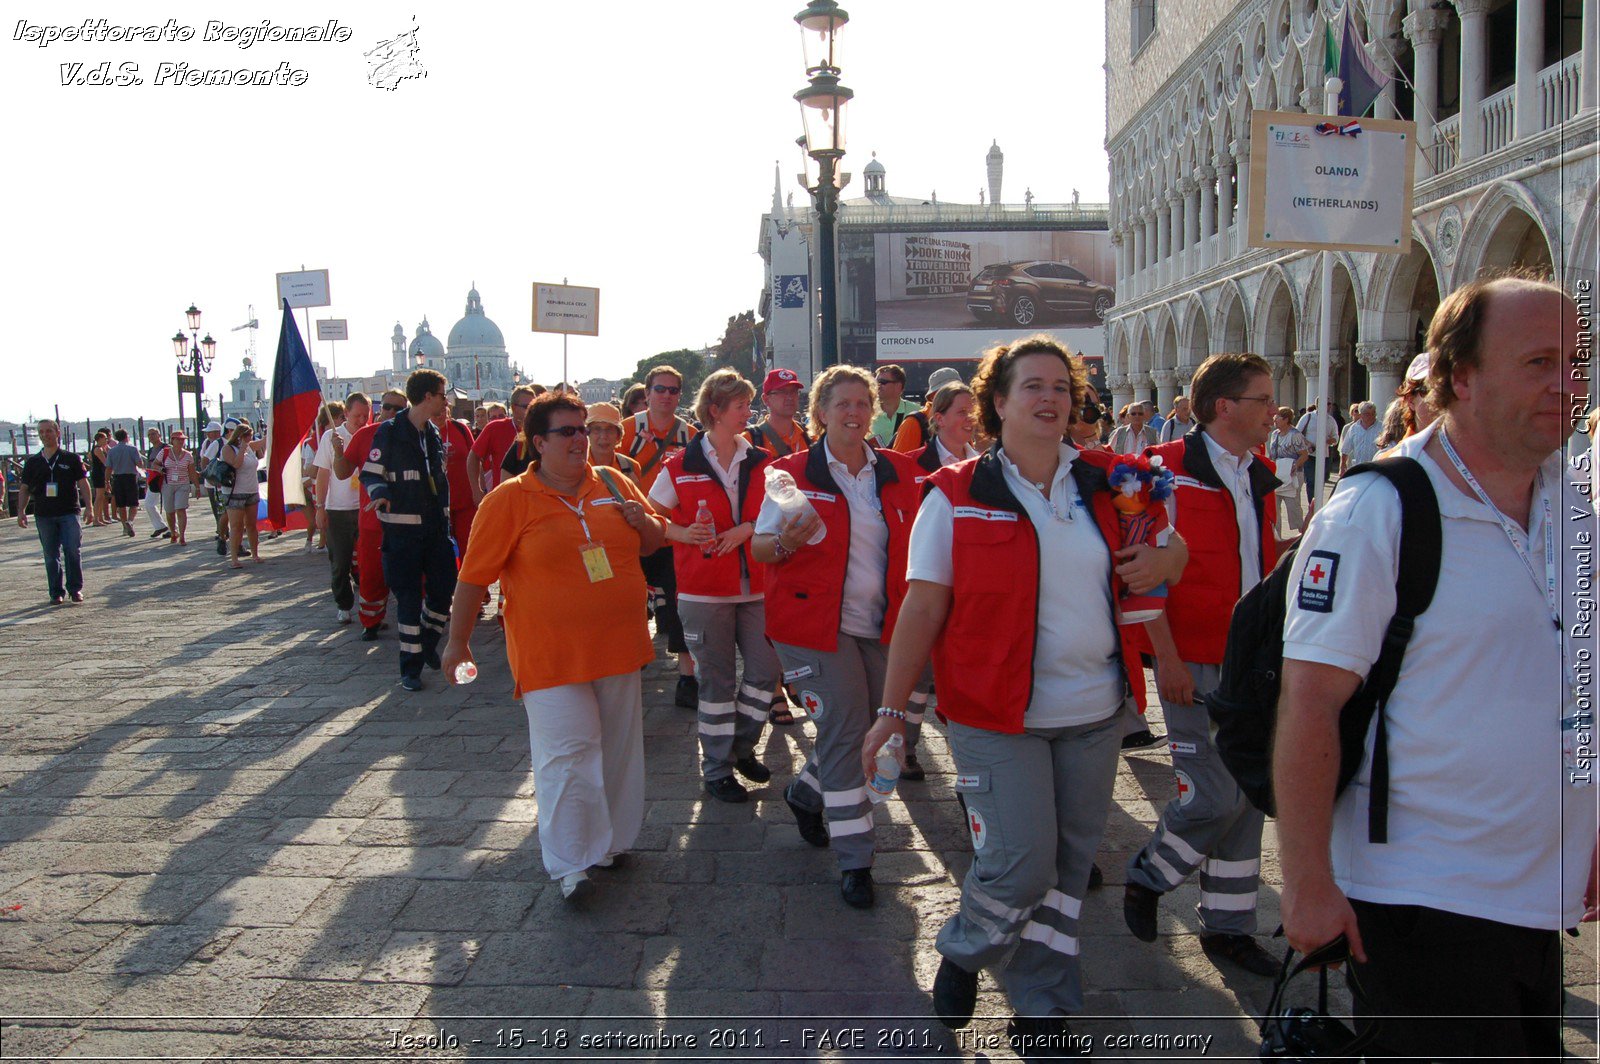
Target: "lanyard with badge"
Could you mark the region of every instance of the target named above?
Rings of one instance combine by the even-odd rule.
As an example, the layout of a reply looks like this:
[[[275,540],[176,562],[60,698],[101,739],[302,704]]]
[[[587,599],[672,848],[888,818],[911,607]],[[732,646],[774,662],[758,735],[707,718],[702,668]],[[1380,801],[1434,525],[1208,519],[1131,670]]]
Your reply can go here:
[[[557,495],[558,500],[576,515],[582,528],[585,538],[579,549],[583,565],[591,583],[597,583],[614,577],[604,546],[595,541],[583,513],[585,503],[581,499],[576,506]]]
[[[1534,493],[1540,498],[1545,568],[1544,580],[1540,579],[1535,563],[1518,535],[1518,528],[1493,502],[1455,450],[1442,426],[1438,434],[1443,449],[1458,472],[1477,498],[1494,516],[1531,579],[1544,595],[1553,625],[1559,635],[1563,630],[1557,587],[1556,535],[1549,495],[1544,492],[1544,478],[1542,469],[1535,474]],[[1591,731],[1593,720],[1580,721],[1576,709],[1576,679],[1570,661],[1563,661],[1568,706],[1563,706],[1561,723],[1564,766],[1568,784],[1574,787],[1592,787],[1596,783],[1592,764],[1579,757],[1579,724],[1584,723],[1584,731]]]
[[[52,499],[60,496],[59,485],[56,479],[56,463],[62,453],[58,450],[56,454],[47,460],[47,478],[45,486],[45,496]]]

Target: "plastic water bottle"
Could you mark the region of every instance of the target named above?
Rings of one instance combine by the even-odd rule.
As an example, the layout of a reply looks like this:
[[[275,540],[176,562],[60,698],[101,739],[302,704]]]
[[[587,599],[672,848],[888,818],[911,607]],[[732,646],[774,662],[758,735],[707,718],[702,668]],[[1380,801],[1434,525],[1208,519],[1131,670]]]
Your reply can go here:
[[[462,661],[456,668],[454,672],[454,680],[457,685],[465,685],[473,683],[478,678],[478,669],[472,661]]]
[[[876,756],[874,776],[867,784],[868,797],[872,804],[880,804],[889,798],[894,791],[901,772],[901,763],[898,755],[904,744],[903,737],[899,735],[892,735],[879,750]]]
[[[814,514],[815,509],[811,502],[799,489],[792,475],[786,471],[768,466],[765,475],[767,496],[776,503],[785,522],[797,516],[809,513]],[[826,526],[819,524],[818,530],[809,541],[808,546],[819,543],[826,537]]]
[[[694,523],[698,525],[704,524],[714,532],[715,528],[713,518],[707,502],[702,498],[698,506]],[[702,556],[708,558],[713,555],[714,548],[713,541],[707,541],[702,548]]]

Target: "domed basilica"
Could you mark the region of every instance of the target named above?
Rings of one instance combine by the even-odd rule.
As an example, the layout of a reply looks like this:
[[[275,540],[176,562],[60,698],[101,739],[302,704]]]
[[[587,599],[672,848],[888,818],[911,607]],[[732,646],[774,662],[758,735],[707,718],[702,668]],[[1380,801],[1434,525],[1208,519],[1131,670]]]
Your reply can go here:
[[[393,372],[402,375],[416,368],[430,368],[443,373],[455,389],[475,399],[506,401],[521,376],[520,369],[511,364],[500,328],[485,315],[481,298],[475,285],[468,291],[464,316],[449,330],[446,344],[434,335],[426,315],[418,326],[416,334],[408,343],[402,326],[397,322],[392,337]]]

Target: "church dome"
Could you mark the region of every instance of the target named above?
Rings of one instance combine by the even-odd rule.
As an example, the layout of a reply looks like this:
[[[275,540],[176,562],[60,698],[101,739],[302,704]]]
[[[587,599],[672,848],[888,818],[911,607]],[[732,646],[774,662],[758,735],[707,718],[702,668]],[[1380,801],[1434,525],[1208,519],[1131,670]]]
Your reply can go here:
[[[444,345],[432,334],[429,323],[425,317],[418,327],[417,335],[412,341],[408,349],[408,354],[413,358],[442,358],[446,355]]]
[[[863,170],[863,174],[886,174],[886,169],[882,163],[878,161],[874,152],[871,159],[866,165]]]
[[[497,325],[485,316],[480,296],[474,285],[469,291],[464,316],[451,329],[448,338],[448,346],[452,351],[458,348],[481,347],[504,348],[505,343],[503,335]]]

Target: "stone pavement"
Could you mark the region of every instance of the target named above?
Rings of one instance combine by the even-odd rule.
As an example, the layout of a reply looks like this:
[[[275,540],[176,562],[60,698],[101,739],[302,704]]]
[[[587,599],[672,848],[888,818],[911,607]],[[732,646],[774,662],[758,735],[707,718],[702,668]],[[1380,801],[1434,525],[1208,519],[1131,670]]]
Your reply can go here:
[[[958,1038],[933,1020],[927,993],[937,961],[932,938],[955,905],[971,847],[950,788],[948,751],[934,728],[925,744],[930,776],[880,812],[877,909],[855,912],[840,902],[833,859],[800,841],[780,793],[809,746],[804,727],[772,730],[761,755],[776,779],[744,807],[705,800],[698,783],[693,714],[670,706],[671,671],[658,663],[645,675],[649,815],[637,849],[581,910],[566,905],[540,868],[523,711],[511,698],[501,639],[491,624],[474,637],[483,676],[470,688],[399,691],[392,633],[375,645],[332,623],[325,556],[301,553],[299,535],[264,544],[265,565],[228,573],[207,544],[183,549],[86,530],[87,604],[49,608],[35,534],[5,523],[0,535],[0,1058],[373,1059],[562,1058],[1007,1060],[1004,1001],[986,974],[976,1022]],[[1205,1057],[1254,1057],[1252,1022],[1269,990],[1266,979],[1217,970],[1198,952],[1192,883],[1163,904],[1163,939],[1147,946],[1127,934],[1119,912],[1123,863],[1144,841],[1173,784],[1163,754],[1124,757],[1101,859],[1109,883],[1084,904],[1082,953],[1091,1018],[1076,1023],[1102,1057],[1200,1058],[1199,1048],[1118,1048],[1104,1040],[1121,1036],[1207,1037]],[[1567,950],[1571,1048],[1593,1058],[1596,952],[1593,924]],[[1276,926],[1278,868],[1269,824],[1261,910],[1263,928]]]

